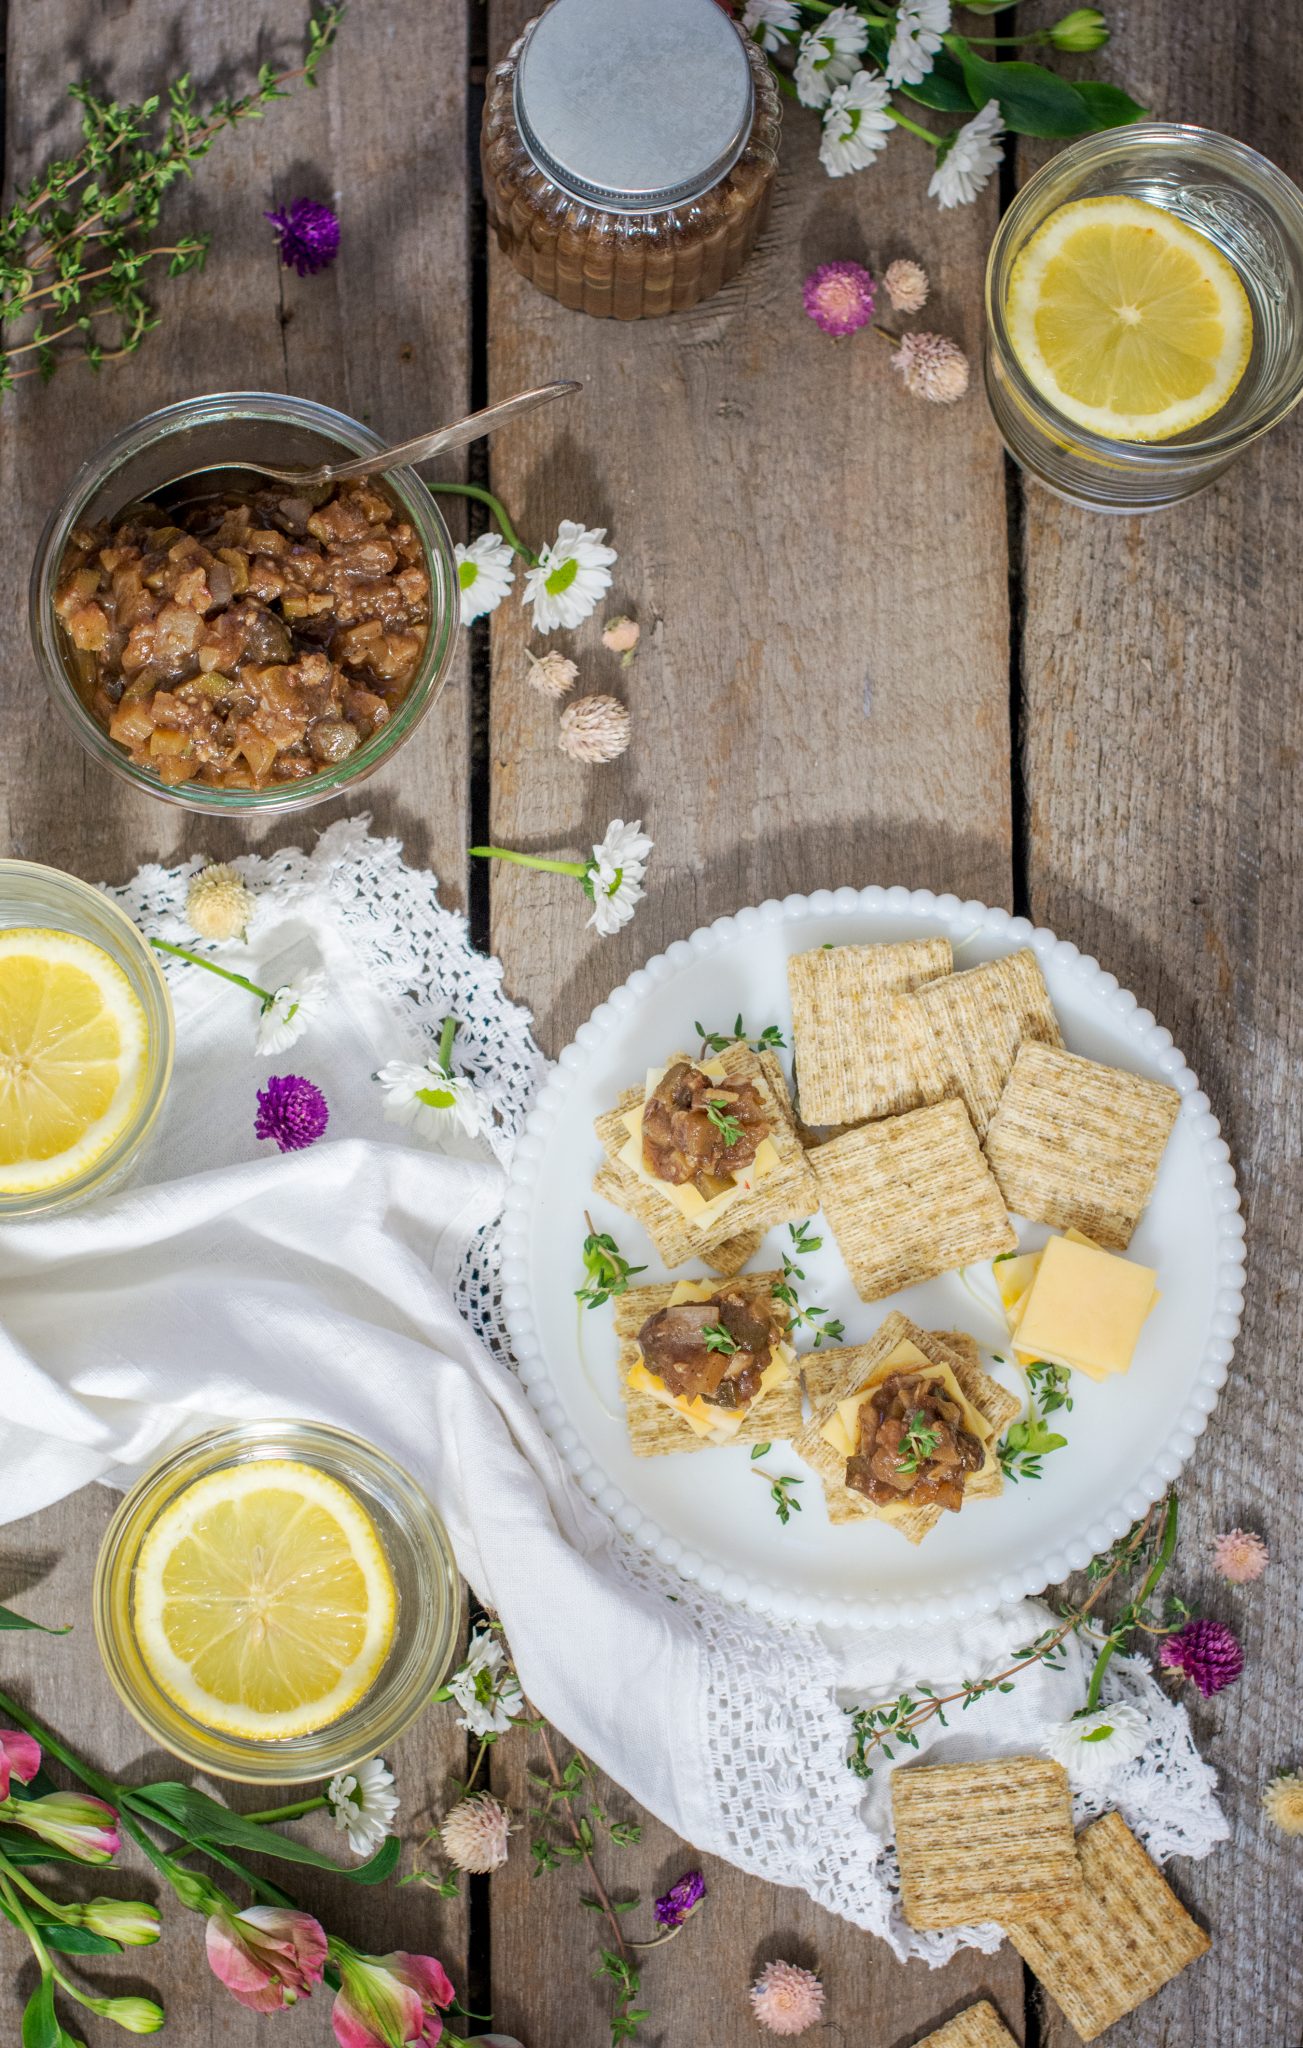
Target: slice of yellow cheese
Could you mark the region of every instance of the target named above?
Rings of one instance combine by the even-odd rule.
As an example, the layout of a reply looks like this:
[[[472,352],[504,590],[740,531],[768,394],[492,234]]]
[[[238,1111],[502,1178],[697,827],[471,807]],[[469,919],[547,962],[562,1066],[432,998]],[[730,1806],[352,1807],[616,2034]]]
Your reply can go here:
[[[996,1459],[993,1425],[966,1398],[949,1366],[935,1364],[907,1338],[894,1347],[856,1394],[841,1401],[820,1430],[821,1437],[841,1456],[849,1459],[859,1438],[858,1419],[861,1406],[877,1384],[902,1369],[917,1370],[921,1376],[939,1382],[950,1400],[962,1409],[965,1428],[976,1437],[984,1449],[983,1473],[992,1468]],[[908,1500],[881,1505],[876,1512],[889,1520],[912,1514],[916,1508]]]
[[[1077,1233],[1051,1238],[1040,1256],[1035,1278],[1022,1303],[1016,1333],[1015,1357],[1024,1365],[1043,1360],[1100,1379],[1128,1371],[1143,1324],[1157,1300],[1156,1271],[1098,1247]]]
[[[713,1224],[732,1203],[778,1167],[780,1158],[770,1138],[762,1140],[751,1163],[732,1179],[734,1184],[707,1200],[692,1184],[675,1185],[659,1179],[648,1171],[643,1161],[642,1134],[643,1107],[628,1112],[623,1120],[630,1137],[616,1156],[641,1181],[671,1203],[689,1226],[700,1229]],[[721,1060],[697,1062],[700,1071],[712,1080],[728,1085],[729,1076]],[[648,1070],[643,1106],[665,1074],[666,1067]]]
[[[1011,1334],[1017,1334],[1044,1251],[1020,1255],[996,1264],[994,1270],[997,1288],[1003,1300]],[[1074,1228],[1070,1228],[1063,1234],[1070,1242],[1097,1249],[1093,1241]]]
[[[697,1396],[674,1395],[640,1358],[628,1375],[628,1385],[646,1393],[682,1416],[697,1436],[714,1444],[725,1444],[735,1440],[748,1410],[726,1410]],[[758,1400],[775,1387],[788,1383],[792,1379],[795,1353],[787,1343],[775,1344],[753,1400]],[[678,1281],[674,1286],[669,1305],[710,1301],[717,1291],[709,1282]]]

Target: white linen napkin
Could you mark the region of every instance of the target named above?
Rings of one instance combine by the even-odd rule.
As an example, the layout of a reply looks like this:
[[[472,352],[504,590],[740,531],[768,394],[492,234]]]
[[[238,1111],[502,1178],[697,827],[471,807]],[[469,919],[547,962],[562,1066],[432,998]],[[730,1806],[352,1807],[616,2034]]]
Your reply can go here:
[[[169,969],[178,1016],[177,1068],[164,1126],[132,1187],[48,1221],[9,1227],[0,1239],[1,1521],[31,1513],[95,1478],[121,1487],[163,1453],[213,1425],[264,1415],[335,1421],[388,1450],[421,1482],[445,1520],[463,1575],[502,1619],[526,1692],[538,1708],[634,1797],[691,1842],[779,1883],[796,1884],[908,1955],[941,1963],[963,1942],[994,1949],[1001,1935],[990,1927],[918,1935],[900,1917],[885,1772],[864,1786],[846,1770],[846,1707],[926,1678],[940,1686],[995,1670],[1045,1622],[1031,1602],[939,1638],[937,1630],[845,1635],[777,1625],[708,1598],[626,1544],[570,1482],[514,1376],[467,1327],[456,1301],[492,1281],[492,1222],[503,1198],[503,1168],[487,1155],[451,1159],[385,1122],[374,1072],[390,1057],[423,1057],[448,1010],[462,1019],[456,1054],[500,1110],[492,1148],[504,1155],[543,1068],[524,1017],[501,997],[500,970],[471,951],[463,923],[440,908],[433,879],[404,868],[398,847],[349,822],[326,833],[315,852],[241,861],[261,903],[247,948],[222,948],[220,959],[269,988],[308,966],[328,973],[331,1004],[299,1043],[270,1061],[254,1057],[255,1000],[193,966]],[[1115,1659],[1116,1687],[1152,1714],[1155,1740],[1107,1792],[1155,1853],[1203,1853],[1226,1832],[1182,1710],[1162,1696],[1142,1662]],[[1083,1697],[1075,1643],[1064,1675],[1037,1667],[1008,1695],[938,1737],[953,1756],[1033,1749],[1045,1718],[1065,1718]],[[331,1111],[325,1139],[283,1158],[252,1135],[256,1088],[269,1072],[304,1074],[324,1089]],[[179,911],[189,870],[145,870],[121,896],[149,931],[187,942]]]

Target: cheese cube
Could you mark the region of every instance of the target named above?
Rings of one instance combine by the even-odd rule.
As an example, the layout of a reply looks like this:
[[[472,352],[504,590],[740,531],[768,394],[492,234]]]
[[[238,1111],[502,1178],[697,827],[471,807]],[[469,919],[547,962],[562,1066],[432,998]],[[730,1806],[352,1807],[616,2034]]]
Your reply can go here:
[[[1155,1271],[1095,1246],[1056,1236],[1047,1242],[1017,1325],[1019,1359],[1066,1365],[1097,1378],[1129,1370],[1143,1323],[1157,1298]]]

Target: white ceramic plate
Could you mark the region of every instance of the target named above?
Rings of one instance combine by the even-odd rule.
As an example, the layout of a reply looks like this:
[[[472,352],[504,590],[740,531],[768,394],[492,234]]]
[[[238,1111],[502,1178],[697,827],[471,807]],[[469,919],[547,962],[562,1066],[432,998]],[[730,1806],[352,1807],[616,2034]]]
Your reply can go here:
[[[776,1615],[858,1626],[963,1617],[1054,1584],[1105,1548],[1154,1502],[1191,1456],[1225,1379],[1242,1310],[1244,1232],[1230,1156],[1204,1094],[1167,1032],[1107,973],[1074,946],[1001,911],[922,891],[848,888],[768,902],[702,928],[633,974],[583,1025],[542,1091],[517,1148],[504,1226],[504,1307],[522,1382],[578,1484],[622,1530],[692,1582]],[[782,1526],[744,1448],[635,1459],[622,1418],[610,1308],[577,1314],[585,1208],[651,1280],[667,1277],[639,1224],[590,1193],[600,1155],[592,1120],[672,1048],[695,1047],[694,1024],[724,1031],[740,1011],[752,1034],[774,1022],[792,1042],[785,964],[789,954],[819,945],[892,940],[944,933],[964,968],[1031,943],[1038,954],[1069,1049],[1168,1082],[1184,1097],[1150,1205],[1133,1239],[1131,1255],[1158,1268],[1161,1298],[1145,1326],[1130,1374],[1102,1385],[1074,1374],[1072,1415],[1054,1417],[1069,1445],[1046,1458],[1042,1480],[1006,1486],[1000,1498],[943,1520],[917,1548],[880,1523],[832,1527],[816,1477],[782,1444],[761,1461],[774,1472],[804,1477],[801,1513]],[[942,1277],[867,1306],[856,1295],[827,1228],[822,1251],[801,1260],[809,1279],[800,1292],[845,1321],[847,1343],[864,1342],[892,1307],[926,1327],[969,1329],[987,1352],[1008,1348],[989,1265]],[[752,1265],[778,1266],[787,1227],[772,1231]],[[1039,1246],[1048,1232],[1015,1219],[1023,1246]],[[1011,1364],[996,1374],[1018,1391],[1021,1377]]]

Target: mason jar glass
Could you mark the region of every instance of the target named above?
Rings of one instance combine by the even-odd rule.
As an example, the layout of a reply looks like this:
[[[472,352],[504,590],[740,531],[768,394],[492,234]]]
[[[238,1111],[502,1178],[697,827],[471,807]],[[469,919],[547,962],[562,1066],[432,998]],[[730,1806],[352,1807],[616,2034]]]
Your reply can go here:
[[[1073,503],[1101,511],[1136,512],[1157,509],[1191,496],[1221,474],[1250,444],[1287,415],[1303,394],[1303,194],[1270,160],[1229,137],[1193,126],[1149,123],[1090,135],[1066,147],[1028,181],[1003,217],[992,245],[986,271],[986,385],[997,426],[1010,453],[1027,472]],[[1187,432],[1158,442],[1123,441],[1090,431],[1060,414],[1030,381],[1015,354],[1005,311],[1014,263],[1033,234],[1056,210],[1075,200],[1123,194],[1163,208],[1212,241],[1237,272],[1249,300],[1253,321],[1252,351],[1244,374],[1224,407]]]
[[[132,921],[103,892],[59,870],[24,860],[0,860],[0,930],[33,929],[72,934],[100,948],[126,977],[145,1017],[145,1048],[134,1101],[125,1123],[105,1151],[67,1179],[27,1191],[0,1192],[0,1223],[35,1219],[110,1189],[125,1177],[156,1125],[170,1082],[174,1051],[174,1021],[170,997],[154,953]]]
[[[180,1447],[147,1471],[125,1495],[104,1536],[94,1577],[93,1610],[97,1641],[109,1678],[121,1700],[152,1739],[196,1769],[245,1783],[289,1783],[325,1779],[389,1747],[428,1703],[448,1670],[460,1636],[461,1585],[444,1525],[420,1487],[394,1460],[364,1440],[331,1425],[288,1419],[243,1424],[203,1436]],[[284,1459],[307,1464],[346,1488],[364,1507],[380,1539],[397,1593],[396,1621],[388,1654],[375,1682],[352,1709],[321,1728],[283,1740],[240,1738],[208,1727],[185,1712],[159,1687],[140,1650],[133,1617],[134,1573],[143,1544],[159,1517],[188,1486],[228,1467]]]
[[[451,537],[433,498],[414,470],[401,466],[377,481],[418,533],[430,587],[430,620],[426,643],[416,672],[388,722],[341,761],[300,780],[256,788],[225,788],[193,782],[171,787],[134,762],[91,712],[86,682],[53,606],[63,556],[74,528],[103,521],[197,469],[231,467],[259,458],[275,466],[315,466],[334,457],[350,458],[382,451],[386,443],[372,429],[329,407],[295,396],[259,393],[212,394],[171,405],[124,429],[81,466],[48,521],[38,548],[29,591],[30,631],[37,658],[59,715],[97,762],[149,795],[193,811],[229,816],[297,811],[344,793],[376,771],[405,742],[442,692],[453,650],[461,606]]]

